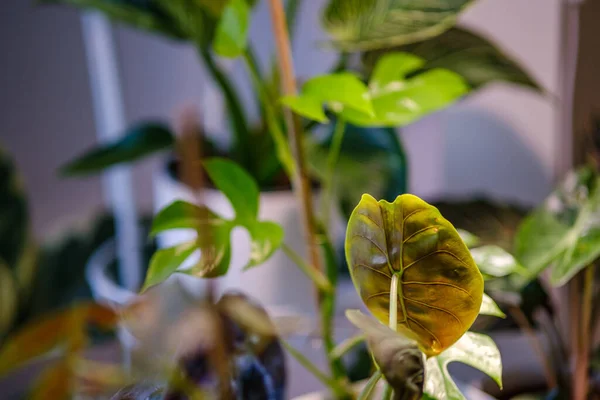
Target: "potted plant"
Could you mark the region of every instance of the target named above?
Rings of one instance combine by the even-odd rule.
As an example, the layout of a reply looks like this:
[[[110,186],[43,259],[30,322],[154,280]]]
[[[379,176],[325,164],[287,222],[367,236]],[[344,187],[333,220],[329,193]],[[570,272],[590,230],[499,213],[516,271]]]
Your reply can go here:
[[[281,144],[288,132],[281,125],[283,116],[278,106],[260,106],[260,119],[254,123],[247,116],[255,105],[242,104],[238,91],[220,63],[219,58],[239,57],[246,66],[253,83],[254,97],[259,104],[276,99],[280,75],[271,64],[264,69],[255,56],[251,41],[247,36],[254,2],[222,2],[114,1],[48,0],[44,3],[61,3],[99,10],[115,20],[176,40],[189,42],[196,48],[204,65],[223,95],[230,124],[231,145],[225,149],[215,145],[206,134],[201,135],[203,152],[207,156],[223,156],[238,163],[256,179],[262,194],[261,199],[263,217],[282,223],[290,236],[301,236],[297,209],[292,206],[290,187],[282,160]],[[391,5],[384,10],[374,4],[364,9],[345,2],[330,1],[324,10],[323,23],[338,51],[339,59],[333,71],[353,70],[364,80],[370,76],[377,60],[388,52],[400,50],[417,56],[406,72],[415,75],[440,67],[454,71],[466,79],[467,89],[460,96],[494,81],[507,81],[539,90],[537,85],[520,66],[488,40],[473,32],[454,26],[457,16],[471,1],[438,6],[448,18],[423,21],[423,25],[400,22],[393,15],[422,16],[431,11],[425,2],[417,8]],[[368,192],[391,201],[396,195],[407,191],[407,160],[400,140],[394,129],[414,121],[418,113],[407,112],[382,126],[374,124],[366,127],[358,121],[347,121],[341,140],[336,185],[331,196],[336,198],[343,216],[347,219],[354,205],[362,193]],[[166,122],[144,122],[131,128],[122,141],[88,152],[64,167],[63,172],[74,175],[94,172],[118,163],[134,161],[149,154],[174,148],[176,141],[174,130]],[[317,133],[319,125],[306,119],[303,123],[311,179],[322,184],[327,178],[327,155],[331,146],[336,146],[333,129],[328,129],[322,140]],[[177,159],[170,158],[170,174],[160,174],[156,181],[156,204],[157,210],[177,199],[189,200],[195,196],[181,181],[177,173]],[[276,270],[288,277],[296,272],[293,266],[277,253],[264,269],[277,283]],[[223,214],[234,216],[227,202],[215,191],[207,191],[206,200]],[[369,22],[376,12],[393,21],[393,28],[383,35]],[[289,1],[286,7],[286,17],[293,36],[295,20],[302,5],[301,1]],[[181,233],[169,232],[159,239],[164,248],[184,238]],[[270,298],[263,292],[264,300],[273,303],[284,301],[279,293]],[[249,250],[239,247],[232,256],[244,259]],[[429,110],[434,111],[450,104],[451,96]],[[376,178],[365,176],[365,165],[377,171]],[[352,63],[352,55],[360,55],[361,63]],[[460,64],[452,54],[463,54]],[[267,279],[262,273],[256,280]],[[279,213],[268,214],[273,209]]]

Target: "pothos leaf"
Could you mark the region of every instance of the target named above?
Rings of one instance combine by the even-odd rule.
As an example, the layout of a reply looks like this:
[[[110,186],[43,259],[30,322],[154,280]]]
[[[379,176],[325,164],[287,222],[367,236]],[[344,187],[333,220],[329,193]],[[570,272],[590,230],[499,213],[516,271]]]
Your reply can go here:
[[[346,256],[353,281],[361,297],[369,309],[380,321],[387,323],[389,318],[390,287],[393,274],[399,277],[397,306],[398,322],[398,331],[417,340],[422,351],[429,356],[438,354],[456,342],[473,323],[479,312],[483,294],[483,279],[467,248],[454,228],[435,208],[414,195],[401,195],[392,203],[382,200],[378,202],[366,193],[351,215],[348,225],[346,239]]]
[[[217,28],[213,45],[216,52],[220,55],[226,57],[233,58],[242,54],[247,45],[250,13],[249,7],[246,0],[229,0],[222,13]]]
[[[447,106],[468,92],[469,88],[460,76],[448,70],[438,69],[432,70],[405,80],[405,74],[417,68],[422,61],[416,57],[401,53],[391,53],[382,58],[377,66],[368,88],[363,85],[356,77],[347,73],[330,74],[317,77],[308,81],[299,96],[282,98],[282,102],[300,115],[322,122],[327,121],[321,106],[326,105],[331,111],[343,117],[346,121],[359,126],[400,126],[408,124],[424,116]]]
[[[334,44],[347,51],[374,49],[415,42],[440,34],[454,25],[459,14],[473,0],[424,0],[420,1],[388,0],[330,0],[325,10],[323,18],[325,28],[333,38]]]
[[[585,167],[570,173],[545,202],[545,203],[524,220],[520,227],[516,238],[515,255],[528,271],[531,278],[535,277],[547,267],[552,265],[551,284],[561,286],[570,280],[575,274],[600,256],[600,177],[590,168]]]
[[[299,96],[289,96],[285,97],[280,101],[299,114],[316,120],[320,122],[325,122],[328,120],[322,110],[324,104],[334,111],[339,112],[347,108],[352,109],[359,113],[369,115],[373,115],[373,110],[367,87],[354,75],[347,72],[318,76],[309,80],[305,83]]]
[[[209,278],[221,276],[227,273],[230,264],[231,252],[230,236],[233,228],[240,225],[248,230],[251,240],[251,253],[246,269],[261,264],[266,260],[280,247],[284,237],[283,229],[277,223],[258,220],[259,202],[259,189],[252,177],[239,166],[229,160],[213,158],[205,161],[204,165],[212,183],[230,200],[236,216],[231,220],[223,218],[204,206],[199,206],[182,201],[176,201],[159,212],[154,220],[151,233],[155,234],[172,229],[196,229],[199,233],[198,240],[159,251],[153,256],[144,288],[160,283],[176,272],[188,273],[195,276]],[[201,254],[200,261],[188,270],[182,271],[178,270],[181,265],[194,251],[199,249]]]
[[[460,391],[448,372],[447,367],[450,362],[460,362],[471,366],[482,371],[488,375],[502,388],[502,364],[499,350],[491,338],[485,335],[475,333],[471,332],[467,332],[452,346],[440,354],[427,360],[425,367],[425,383],[424,390],[427,395],[437,400],[467,400]]]
[[[420,399],[423,392],[424,370],[424,354],[419,350],[417,342],[387,327],[371,317],[364,315],[358,310],[346,310],[346,316],[349,321],[365,333],[368,345],[376,362],[388,383],[393,388],[395,392],[403,395],[402,399]]]

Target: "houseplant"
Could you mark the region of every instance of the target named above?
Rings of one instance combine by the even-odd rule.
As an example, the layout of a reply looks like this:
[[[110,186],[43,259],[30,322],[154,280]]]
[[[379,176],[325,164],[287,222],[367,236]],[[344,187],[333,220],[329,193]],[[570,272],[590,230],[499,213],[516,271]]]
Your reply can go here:
[[[339,358],[358,338],[335,347],[332,322],[337,268],[326,218],[319,224],[313,211],[301,133],[291,111],[324,122],[323,103],[336,115],[336,126],[323,190],[330,199],[345,120],[362,125],[388,125],[412,120],[446,105],[467,91],[468,87],[457,74],[441,69],[429,71],[411,78],[405,76],[423,64],[419,58],[404,53],[392,53],[380,60],[371,77],[369,88],[355,76],[347,73],[335,73],[314,78],[305,84],[300,95],[296,94],[282,3],[274,0],[270,3],[280,62],[289,144],[279,140],[277,154],[301,200],[309,257],[308,261],[283,244],[283,232],[277,224],[258,219],[258,184],[243,168],[225,159],[209,158],[201,164],[214,185],[226,195],[236,213],[233,219],[224,219],[202,204],[175,202],[157,215],[153,224],[153,233],[176,228],[191,228],[198,232],[196,240],[158,251],[151,262],[145,287],[157,286],[174,272],[210,278],[226,274],[229,267],[230,233],[233,226],[243,226],[249,231],[253,245],[248,267],[256,268],[278,248],[282,248],[315,285],[320,312],[322,340],[331,371],[323,373],[302,355],[282,342],[295,357],[329,387],[336,398],[350,398],[354,396]],[[379,369],[364,387],[358,397],[367,398],[379,379],[385,378],[384,398],[420,398],[424,390],[426,398],[464,398],[447,373],[446,366],[451,361],[467,362],[487,372],[499,382],[501,369],[498,351],[489,338],[466,332],[479,312],[498,314],[497,306],[483,292],[483,278],[458,233],[437,210],[415,196],[403,195],[391,203],[365,195],[351,216],[347,233],[346,253],[357,289],[375,317],[389,324],[390,328],[357,312],[349,312],[348,318],[364,332]],[[208,301],[184,316],[183,325],[173,324],[163,328],[176,334],[167,336],[167,343],[178,348],[176,363],[167,370],[168,399],[214,392],[224,395],[246,387],[236,379],[242,379],[246,371],[242,363],[250,352],[251,371],[262,370],[262,390],[277,396],[278,390],[273,391],[274,371],[263,372],[267,364],[256,361],[263,353],[247,345],[254,343],[273,344],[273,330],[264,313],[239,296],[224,296],[216,303],[210,290]],[[38,393],[54,388],[55,399],[71,392],[70,382],[83,342],[82,328],[87,320],[107,327],[115,323],[114,312],[86,305],[58,316],[75,324],[59,368],[44,379]],[[2,352],[3,370],[57,345],[58,332],[32,352],[22,352],[32,334],[26,330],[9,342]],[[135,319],[140,308],[134,305],[123,314],[127,326],[152,340],[154,318]],[[428,285],[446,287],[464,301],[447,304]],[[201,260],[191,269],[182,271],[177,268],[196,249],[201,249]],[[278,106],[263,92],[262,104],[269,114]],[[198,174],[198,159],[193,157],[182,164]],[[281,133],[278,119],[270,118],[269,125],[275,135]],[[324,211],[326,216],[332,203],[326,201]],[[148,316],[160,311],[151,305]],[[414,285],[412,295],[408,297],[410,285]],[[230,386],[232,376],[237,386]],[[419,268],[421,263],[431,268]]]

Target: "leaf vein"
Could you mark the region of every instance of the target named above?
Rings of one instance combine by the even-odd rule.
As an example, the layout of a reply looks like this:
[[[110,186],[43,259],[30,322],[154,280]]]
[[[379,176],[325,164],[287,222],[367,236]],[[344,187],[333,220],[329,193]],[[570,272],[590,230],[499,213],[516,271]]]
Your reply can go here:
[[[467,294],[472,300],[474,300],[470,292],[463,288],[448,282],[432,282],[412,281],[403,282],[403,285],[417,284],[418,285],[439,285],[448,286],[463,292]]]
[[[385,273],[370,266],[363,263],[359,263],[354,265],[354,269],[356,269],[358,267],[362,267],[366,268],[383,275],[388,278],[391,279],[391,276]]]
[[[462,329],[463,325],[462,321],[452,312],[449,310],[439,307],[434,306],[414,299],[404,296],[403,297],[404,299],[411,302],[416,303],[435,310],[446,313],[451,316],[458,322]]]

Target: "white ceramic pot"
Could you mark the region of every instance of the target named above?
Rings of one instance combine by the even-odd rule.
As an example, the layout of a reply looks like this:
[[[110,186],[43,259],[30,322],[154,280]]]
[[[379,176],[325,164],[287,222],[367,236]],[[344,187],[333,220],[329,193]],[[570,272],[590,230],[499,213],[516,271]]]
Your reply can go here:
[[[271,258],[261,265],[246,271],[242,271],[250,256],[250,243],[247,231],[242,228],[234,228],[231,237],[231,261],[229,270],[226,276],[215,280],[218,294],[230,289],[241,290],[258,301],[268,309],[284,309],[291,313],[312,314],[315,308],[312,283],[306,277],[283,252],[277,251]],[[302,255],[305,255],[303,232],[296,200],[291,190],[262,192],[259,204],[259,219],[279,223],[285,231],[285,243]],[[194,201],[195,197],[190,189],[162,171],[155,176],[155,211],[159,210],[176,200]],[[212,189],[206,189],[203,194],[205,204],[213,211],[225,218],[233,218],[234,212],[227,198],[219,191]],[[194,238],[197,234],[191,230],[173,230],[160,234],[157,239],[159,247],[169,247]],[[182,283],[198,294],[206,289],[206,281],[194,278],[187,279]],[[182,269],[191,266],[198,261],[200,253],[192,255],[183,265]]]

